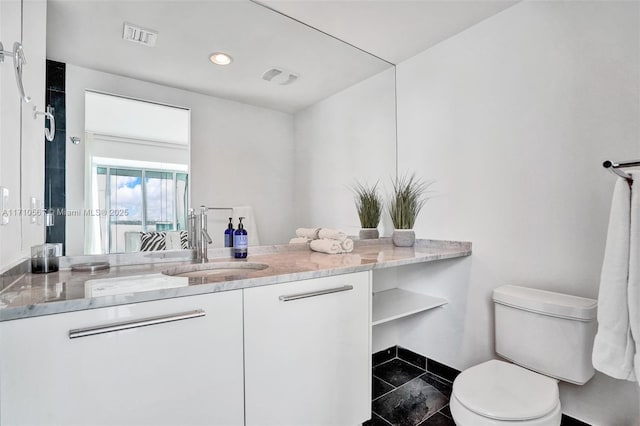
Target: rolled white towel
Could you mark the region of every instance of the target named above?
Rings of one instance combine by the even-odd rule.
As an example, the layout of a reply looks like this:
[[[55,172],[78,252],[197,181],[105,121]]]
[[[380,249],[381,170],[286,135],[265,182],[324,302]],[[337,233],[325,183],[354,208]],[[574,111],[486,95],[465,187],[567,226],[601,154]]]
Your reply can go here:
[[[298,228],[296,231],[296,236],[299,237],[305,237],[311,240],[314,240],[319,238],[318,233],[320,229],[321,228]]]
[[[310,246],[311,250],[318,252],[329,254],[338,254],[342,253],[342,248],[340,242],[336,240],[326,239],[318,239],[311,241]]]
[[[344,253],[348,253],[352,252],[354,247],[354,243],[352,239],[347,238],[340,242],[340,244],[342,249]]]
[[[292,238],[289,242],[289,244],[305,244],[310,242],[311,241],[309,238],[303,237],[295,237],[297,238]]]
[[[325,228],[321,228],[318,234],[319,238],[324,239],[331,239],[341,241],[345,240],[348,237],[345,233],[335,229]]]

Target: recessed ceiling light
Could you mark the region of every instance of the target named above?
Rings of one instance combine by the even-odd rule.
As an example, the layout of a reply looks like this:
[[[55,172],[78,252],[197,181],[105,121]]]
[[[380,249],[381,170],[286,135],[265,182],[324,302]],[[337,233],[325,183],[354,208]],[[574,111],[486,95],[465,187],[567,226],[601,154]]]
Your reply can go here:
[[[230,64],[233,60],[231,56],[225,53],[219,52],[215,52],[210,55],[210,61],[215,64],[220,65],[226,65]]]

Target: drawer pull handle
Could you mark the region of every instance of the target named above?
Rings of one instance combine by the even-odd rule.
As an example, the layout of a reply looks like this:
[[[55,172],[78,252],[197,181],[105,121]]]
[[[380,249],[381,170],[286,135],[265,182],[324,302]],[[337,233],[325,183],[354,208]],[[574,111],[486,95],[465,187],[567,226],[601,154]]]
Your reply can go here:
[[[279,297],[280,300],[284,302],[296,300],[306,298],[319,296],[329,294],[340,292],[348,291],[353,289],[353,285],[345,285],[345,286],[315,291],[290,295],[284,295]]]
[[[72,339],[100,334],[120,331],[130,329],[167,323],[177,321],[201,317],[206,315],[205,311],[200,309],[196,310],[147,318],[146,319],[125,321],[114,323],[107,325],[97,326],[75,329],[69,331],[69,338]]]

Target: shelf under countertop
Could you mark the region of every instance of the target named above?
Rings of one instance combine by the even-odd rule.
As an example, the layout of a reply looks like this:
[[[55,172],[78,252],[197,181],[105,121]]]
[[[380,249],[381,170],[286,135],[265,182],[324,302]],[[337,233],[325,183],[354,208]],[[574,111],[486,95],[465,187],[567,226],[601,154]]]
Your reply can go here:
[[[438,307],[442,306],[448,303],[447,299],[422,294],[397,288],[373,293],[373,314],[372,325],[374,326]]]

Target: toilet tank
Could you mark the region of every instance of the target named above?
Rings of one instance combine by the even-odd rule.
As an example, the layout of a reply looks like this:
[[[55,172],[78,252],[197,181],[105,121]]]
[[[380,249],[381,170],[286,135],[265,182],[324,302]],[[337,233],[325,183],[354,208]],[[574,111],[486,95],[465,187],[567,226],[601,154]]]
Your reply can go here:
[[[594,339],[597,327],[596,316],[597,300],[519,286],[507,285],[494,289],[493,298],[495,309],[495,341],[497,354],[526,368],[557,379],[576,384],[584,384],[593,376],[594,372],[591,359]]]

